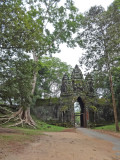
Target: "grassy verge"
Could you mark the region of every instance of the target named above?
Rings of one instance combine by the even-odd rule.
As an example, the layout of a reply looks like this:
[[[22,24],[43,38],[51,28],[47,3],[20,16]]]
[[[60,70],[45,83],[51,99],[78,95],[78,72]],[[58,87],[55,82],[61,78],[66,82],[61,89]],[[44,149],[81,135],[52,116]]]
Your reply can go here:
[[[110,124],[112,125],[107,125],[99,127],[95,127],[94,129],[101,130],[114,131],[116,131],[115,126],[115,124]],[[119,125],[120,127],[120,123],[119,121]]]
[[[43,132],[57,132],[65,130],[65,128],[63,127],[46,124],[45,122],[42,122],[34,117],[34,119],[37,125],[37,128],[36,129],[30,128],[27,127],[29,126],[19,127],[8,127],[10,128],[6,127],[9,125],[7,124],[3,126],[2,125],[2,129],[4,126],[4,132],[2,133],[0,133],[0,140],[3,140],[7,142],[10,141],[16,141],[20,142],[32,139],[32,137],[34,137],[36,135],[41,135],[45,133]]]
[[[35,120],[37,125],[37,128],[35,129],[30,128],[26,128],[26,125],[24,128],[20,127],[14,127],[14,129],[21,131],[25,134],[28,135],[36,135],[43,134],[43,132],[57,132],[62,131],[66,128],[57,126],[47,124],[44,122],[38,121],[40,120]]]

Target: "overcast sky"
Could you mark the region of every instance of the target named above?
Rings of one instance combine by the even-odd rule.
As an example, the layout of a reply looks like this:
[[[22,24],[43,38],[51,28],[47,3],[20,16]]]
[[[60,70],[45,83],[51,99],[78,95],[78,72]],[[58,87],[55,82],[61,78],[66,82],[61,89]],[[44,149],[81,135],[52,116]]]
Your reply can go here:
[[[69,48],[68,49],[65,44],[61,45],[61,52],[59,53],[54,54],[53,56],[56,57],[60,58],[62,60],[60,61],[67,62],[67,64],[70,64],[73,68],[77,63],[79,66],[79,59],[83,52],[84,52],[81,48],[77,47],[73,49]],[[84,12],[89,10],[91,6],[100,5],[104,7],[106,10],[107,8],[113,1],[114,0],[74,0],[75,4],[81,13],[85,13]]]

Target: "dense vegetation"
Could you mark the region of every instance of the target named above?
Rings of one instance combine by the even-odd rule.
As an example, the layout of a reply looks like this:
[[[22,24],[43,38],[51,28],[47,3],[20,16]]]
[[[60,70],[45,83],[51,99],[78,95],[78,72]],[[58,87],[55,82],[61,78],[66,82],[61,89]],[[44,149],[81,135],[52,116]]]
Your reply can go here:
[[[30,115],[30,108],[34,106],[35,99],[39,97],[47,98],[51,96],[55,97],[59,95],[60,91],[61,78],[65,72],[71,73],[71,67],[65,63],[61,62],[58,58],[53,58],[52,54],[60,51],[59,47],[61,43],[66,43],[68,47],[74,47],[77,45],[84,48],[86,52],[82,57],[80,61],[81,64],[86,66],[87,70],[91,68],[90,70],[94,83],[95,94],[98,100],[91,109],[96,113],[96,108],[103,112],[110,111],[107,115],[107,119],[110,119],[111,114],[114,110],[114,115],[117,132],[119,129],[118,122],[118,118],[120,118],[120,44],[120,0],[115,0],[106,11],[100,6],[95,6],[83,15],[79,13],[72,0],[66,0],[64,4],[62,5],[59,0],[24,0],[4,0],[0,2],[1,9],[0,12],[0,26],[1,28],[0,33],[2,38],[0,40],[0,112],[3,114],[8,113],[8,115],[1,118],[1,122],[5,123],[11,120],[16,120],[14,126],[27,124],[35,128],[36,124]],[[17,112],[12,113],[11,109]],[[113,106],[113,111],[111,111],[111,106]],[[97,101],[94,98],[93,101]]]
[[[118,117],[117,113],[120,107],[119,104],[119,98],[120,90],[118,89],[120,85],[120,32],[120,2],[119,0],[115,0],[108,8],[106,12],[101,6],[96,6],[92,7],[89,11],[85,13],[83,23],[83,32],[78,34],[80,38],[81,36],[83,43],[83,47],[86,51],[84,55],[82,57],[80,61],[80,63],[85,65],[87,69],[91,68],[90,72],[93,77],[94,81],[96,90],[96,94],[99,97],[105,98],[106,102],[111,101],[113,106],[114,115],[116,126],[116,130],[118,131],[119,130],[118,121]]]

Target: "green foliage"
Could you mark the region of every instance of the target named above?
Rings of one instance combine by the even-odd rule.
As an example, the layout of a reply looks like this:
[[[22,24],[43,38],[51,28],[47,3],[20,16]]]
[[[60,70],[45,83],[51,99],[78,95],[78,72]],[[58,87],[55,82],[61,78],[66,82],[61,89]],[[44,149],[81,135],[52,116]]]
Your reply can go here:
[[[68,106],[65,105],[61,107],[60,111],[63,112],[67,111],[68,110]]]
[[[92,106],[88,107],[94,112],[97,112],[98,109],[96,108],[98,107]]]
[[[120,34],[119,36],[120,30],[120,13],[118,7],[118,6],[114,1],[110,6],[106,12],[101,6],[96,6],[92,7],[89,11],[85,13],[85,17],[83,23],[83,32],[79,34],[80,38],[81,36],[84,44],[83,48],[84,47],[86,50],[86,52],[82,57],[80,61],[81,64],[85,64],[88,70],[89,68],[94,71],[92,73],[95,83],[95,87],[101,89],[99,88],[103,89],[103,91],[107,92],[105,88],[108,88],[110,91],[108,74],[112,67],[118,67],[118,61],[120,46],[119,47]]]
[[[0,97],[5,103],[9,102],[10,104],[11,105],[16,103],[22,106],[26,106],[30,105],[31,97],[31,88],[32,90],[31,82],[32,76],[33,78],[34,65],[33,61],[29,59],[29,56],[23,54],[23,53],[19,51],[13,52],[15,53],[8,52],[2,53],[0,56],[0,61],[2,61],[2,63],[0,63],[0,74],[1,78],[0,83]],[[8,55],[10,54],[11,56]]]
[[[13,0],[6,2],[7,1],[0,2],[1,6],[0,17],[1,20],[0,25],[2,29],[2,35],[1,48],[3,49],[7,49],[20,48],[26,51],[27,52],[35,52],[34,54],[39,57],[42,55],[48,53],[46,52],[53,53],[58,52],[60,43],[64,43],[65,42],[70,47],[74,47],[76,42],[76,39],[71,36],[77,31],[79,27],[81,22],[82,16],[83,15],[79,14],[77,9],[74,5],[72,1],[65,1],[64,5],[60,6],[59,1],[54,0],[52,1],[44,1],[36,0],[36,3],[34,0],[28,1],[18,0],[20,1],[14,0]],[[51,26],[51,30],[49,26]],[[26,8],[27,5],[27,10]]]
[[[72,70],[72,67],[71,66],[66,64],[65,62],[60,62],[62,61],[58,58],[52,57],[44,57],[39,61],[38,68],[40,65],[39,72],[39,73],[37,81],[36,90],[36,94],[42,95],[44,98],[47,98],[51,96],[52,97],[57,97],[59,95],[61,87],[61,83],[62,79],[63,76],[66,72],[70,74]],[[44,73],[41,73],[41,68],[43,72],[43,68],[45,68]]]
[[[104,105],[110,103],[110,100],[108,99],[103,98],[99,98],[98,100],[97,98],[97,103],[100,105]]]
[[[75,116],[75,122],[79,127],[80,125],[80,116]],[[81,113],[79,112],[74,112],[79,114]]]
[[[60,99],[56,97],[57,98],[50,98],[50,102],[53,103],[59,103],[60,101]]]

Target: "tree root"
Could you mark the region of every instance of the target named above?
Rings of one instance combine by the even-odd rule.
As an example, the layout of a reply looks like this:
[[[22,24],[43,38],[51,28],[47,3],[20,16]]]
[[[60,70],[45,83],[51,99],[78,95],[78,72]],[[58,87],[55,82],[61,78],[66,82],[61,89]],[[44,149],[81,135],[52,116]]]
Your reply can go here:
[[[6,111],[10,113],[14,113],[13,112],[7,109],[0,106],[1,109]]]
[[[30,108],[28,108],[25,110],[21,107],[18,111],[14,113],[12,111],[12,115],[9,117],[5,116],[7,117],[2,117],[1,116],[0,121],[6,121],[1,124],[1,125],[5,124],[11,121],[11,120],[17,122],[15,124],[9,125],[9,127],[18,126],[22,125],[21,126],[23,127],[25,125],[31,126],[32,128],[36,128],[36,125],[30,114]]]

